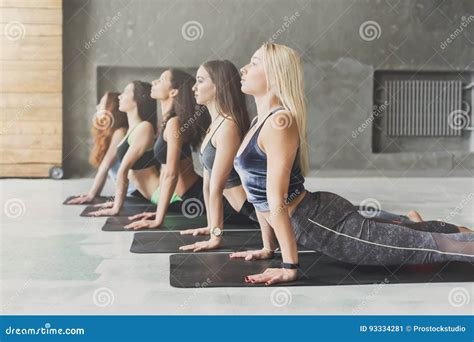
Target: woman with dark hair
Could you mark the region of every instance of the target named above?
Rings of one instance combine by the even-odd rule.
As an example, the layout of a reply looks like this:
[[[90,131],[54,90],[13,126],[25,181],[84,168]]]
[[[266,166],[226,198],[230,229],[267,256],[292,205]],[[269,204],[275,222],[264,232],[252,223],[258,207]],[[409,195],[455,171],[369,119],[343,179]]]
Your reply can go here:
[[[129,179],[133,182],[140,193],[146,198],[151,200],[153,193],[159,185],[160,178],[156,167],[158,163],[154,157],[153,148],[157,127],[156,100],[150,98],[151,84],[140,81],[134,81],[126,86],[123,92],[119,97],[119,110],[126,112],[130,129],[118,145],[117,150],[117,156],[121,163],[117,175],[116,193],[113,201],[107,202],[95,206],[103,208],[89,214],[92,216],[110,216],[117,215],[123,206]]]
[[[110,92],[106,92],[102,97],[96,107],[96,112],[91,130],[94,144],[90,154],[89,160],[90,164],[98,169],[92,186],[88,193],[74,198],[68,201],[68,204],[84,204],[92,202],[94,198],[100,195],[108,175],[112,179],[115,185],[120,162],[117,159],[117,146],[126,134],[128,127],[127,114],[119,110],[119,93]],[[130,195],[136,190],[131,183],[128,188],[127,194]]]
[[[202,194],[203,179],[194,171],[192,151],[199,147],[210,121],[209,114],[205,106],[197,106],[192,89],[196,79],[180,69],[168,69],[162,73],[159,79],[152,82],[151,97],[160,100],[162,112],[162,129],[156,141],[154,149],[156,159],[162,164],[159,188],[154,192],[153,197],[157,203],[157,212],[147,212],[132,216],[131,220],[139,220],[130,224],[124,228],[138,229],[159,227],[162,223],[170,205],[184,212],[188,210],[187,205],[204,209]]]
[[[245,96],[240,89],[240,75],[238,69],[228,60],[216,60],[204,63],[197,70],[196,83],[193,88],[197,103],[206,106],[210,113],[212,122],[201,146],[200,154],[203,171],[204,185],[203,190],[208,223],[207,227],[182,231],[181,234],[210,235],[209,240],[180,247],[181,250],[188,250],[197,251],[213,249],[220,247],[224,226],[224,198],[228,201],[232,208],[246,217],[256,220],[255,210],[252,204],[248,202],[238,174],[233,167],[233,160],[243,137],[247,131],[250,123],[250,119],[245,100]]]

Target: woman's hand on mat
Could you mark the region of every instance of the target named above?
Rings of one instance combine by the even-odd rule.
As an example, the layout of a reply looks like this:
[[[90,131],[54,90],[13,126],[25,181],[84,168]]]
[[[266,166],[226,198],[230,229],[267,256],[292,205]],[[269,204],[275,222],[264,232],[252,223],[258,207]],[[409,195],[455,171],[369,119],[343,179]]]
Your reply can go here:
[[[101,208],[101,209],[89,213],[88,216],[98,217],[103,216],[116,216],[119,212],[120,211],[113,208]]]
[[[124,227],[126,229],[131,229],[135,230],[142,229],[148,229],[157,228],[163,223],[162,221],[154,220],[138,220],[140,221],[136,221],[129,224]]]
[[[107,201],[107,202],[96,204],[95,203],[94,207],[103,208],[112,208],[114,204],[114,201]]]
[[[128,217],[128,219],[132,221],[139,220],[145,220],[154,219],[155,215],[156,217],[156,212],[145,212],[131,216]]]
[[[297,270],[295,269],[271,268],[267,268],[263,273],[246,276],[244,279],[246,283],[254,284],[263,283],[266,285],[270,285],[278,283],[290,282],[297,279]]]
[[[67,203],[68,204],[80,204],[89,203],[93,201],[95,197],[88,194],[84,194],[79,196],[78,196],[69,200]]]
[[[254,260],[267,259],[272,258],[274,254],[271,250],[267,249],[262,249],[260,250],[254,250],[248,251],[236,252],[229,254],[230,258],[242,258],[246,260],[247,261]]]
[[[197,252],[205,250],[210,250],[215,249],[219,247],[221,243],[221,239],[222,238],[213,236],[209,240],[197,242],[193,244],[183,246],[179,247],[179,250],[184,251],[190,251]]]
[[[181,235],[191,235],[195,236],[202,235],[210,235],[210,228],[206,227],[202,227],[204,228],[188,229],[180,232]]]

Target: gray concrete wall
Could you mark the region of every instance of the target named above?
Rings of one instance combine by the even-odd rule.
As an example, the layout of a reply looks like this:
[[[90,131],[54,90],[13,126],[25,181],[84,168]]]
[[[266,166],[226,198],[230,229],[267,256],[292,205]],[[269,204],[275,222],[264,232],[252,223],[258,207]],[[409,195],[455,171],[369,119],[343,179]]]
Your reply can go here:
[[[355,139],[352,133],[371,116],[373,101],[373,77],[376,70],[447,70],[454,71],[473,70],[474,40],[474,21],[445,48],[440,46],[460,25],[463,19],[474,14],[474,2],[470,0],[365,1],[361,0],[264,1],[248,0],[244,1],[138,0],[66,0],[64,4],[64,166],[69,176],[90,176],[92,171],[87,162],[90,143],[89,134],[92,114],[100,91],[106,85],[120,91],[127,82],[124,76],[117,75],[117,70],[128,70],[132,75],[139,68],[144,68],[143,78],[151,80],[157,77],[161,68],[170,66],[192,68],[209,59],[223,58],[231,60],[239,67],[245,64],[261,43],[270,39],[293,47],[303,55],[309,116],[308,129],[313,174],[319,175],[344,173],[382,175],[410,175],[417,172],[426,175],[468,175],[474,164],[473,154],[462,147],[469,136],[459,137],[459,149],[451,142],[447,149],[436,138],[424,151],[392,153],[372,153],[372,127],[364,129]],[[361,35],[360,26],[367,21],[375,21],[380,27],[378,38],[371,40],[370,32]],[[192,26],[187,32],[186,24]]]

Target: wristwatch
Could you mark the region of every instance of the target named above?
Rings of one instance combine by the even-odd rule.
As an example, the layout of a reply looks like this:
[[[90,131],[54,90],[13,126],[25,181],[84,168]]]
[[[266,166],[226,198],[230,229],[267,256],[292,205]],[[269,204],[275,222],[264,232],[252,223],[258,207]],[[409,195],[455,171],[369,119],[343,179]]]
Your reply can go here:
[[[215,227],[211,229],[211,234],[216,237],[221,237],[223,235],[223,231],[222,229],[218,227]]]

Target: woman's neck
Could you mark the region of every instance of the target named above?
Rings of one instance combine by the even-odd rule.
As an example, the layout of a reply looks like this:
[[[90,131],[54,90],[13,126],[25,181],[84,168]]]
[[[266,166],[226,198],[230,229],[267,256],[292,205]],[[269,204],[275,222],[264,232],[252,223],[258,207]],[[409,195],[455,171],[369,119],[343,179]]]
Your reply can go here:
[[[274,94],[268,92],[261,96],[254,96],[255,101],[257,109],[258,118],[259,122],[262,119],[274,108],[281,105],[280,101],[278,99]]]
[[[139,123],[143,121],[139,118],[138,112],[136,108],[135,109],[129,112],[127,112],[127,117],[130,129],[131,128],[132,128],[139,124]]]
[[[206,106],[208,110],[211,117],[211,122],[212,122],[220,116],[219,111],[218,113],[217,105],[216,101],[212,101],[212,102],[206,104]]]
[[[170,112],[172,108],[173,102],[172,98],[169,98],[165,100],[160,100],[161,107],[161,111],[163,118]]]

